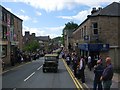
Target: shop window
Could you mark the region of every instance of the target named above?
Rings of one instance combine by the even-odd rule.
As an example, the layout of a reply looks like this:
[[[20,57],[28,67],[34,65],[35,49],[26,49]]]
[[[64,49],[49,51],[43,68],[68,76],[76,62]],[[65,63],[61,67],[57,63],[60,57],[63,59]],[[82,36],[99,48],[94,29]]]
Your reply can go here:
[[[7,45],[3,45],[2,48],[2,57],[8,56],[7,55]]]

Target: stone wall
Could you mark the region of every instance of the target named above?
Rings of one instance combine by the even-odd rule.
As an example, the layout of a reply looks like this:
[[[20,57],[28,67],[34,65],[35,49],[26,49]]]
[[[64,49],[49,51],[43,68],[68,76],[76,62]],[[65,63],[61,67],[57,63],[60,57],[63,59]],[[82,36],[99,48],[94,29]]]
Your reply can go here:
[[[116,69],[119,68],[119,64],[117,63],[119,63],[119,59],[120,59],[118,54],[119,52],[119,48],[118,50],[119,43],[118,45],[119,41],[120,40],[118,40],[120,36],[119,37],[119,32],[117,31],[120,31],[118,28],[118,18],[116,17],[105,17],[101,16],[103,17],[99,17],[99,27],[100,25],[99,29],[100,27],[99,32],[100,32],[99,36],[100,40],[104,42],[104,43],[108,43],[110,46],[109,55],[112,59],[112,63],[114,68]]]
[[[99,19],[99,36],[100,40],[106,43],[109,43],[111,47],[112,46],[118,46],[118,30],[117,25],[118,27],[118,21],[117,23],[118,18],[114,17],[107,17],[101,16]]]
[[[96,22],[98,23],[98,31],[99,41],[102,41],[99,43],[105,43],[110,45],[110,47],[109,52],[100,52],[100,54],[103,58],[105,62],[105,58],[108,56],[110,56],[112,59],[112,63],[114,68],[116,69],[120,68],[120,64],[119,66],[120,60],[118,59],[120,59],[119,55],[120,57],[120,24],[119,26],[120,21],[120,17],[116,17],[104,16],[98,16],[94,17],[91,17],[82,24],[77,30],[77,31],[73,33],[74,42],[75,41],[80,41],[84,38],[81,38],[81,33],[82,33],[81,31],[82,27],[84,31],[84,28],[86,25],[87,35],[90,35],[91,38],[93,36],[93,32],[92,25],[95,21]],[[78,42],[81,43],[85,43],[85,41],[83,42]],[[87,43],[89,43],[88,41]]]

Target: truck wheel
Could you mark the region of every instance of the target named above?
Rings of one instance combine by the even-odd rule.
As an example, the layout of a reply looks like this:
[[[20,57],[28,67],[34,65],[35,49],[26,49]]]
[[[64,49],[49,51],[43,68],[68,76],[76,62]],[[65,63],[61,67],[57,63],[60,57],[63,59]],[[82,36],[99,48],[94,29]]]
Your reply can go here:
[[[45,73],[45,69],[43,69],[43,73]]]
[[[56,68],[54,72],[57,73],[57,69]]]

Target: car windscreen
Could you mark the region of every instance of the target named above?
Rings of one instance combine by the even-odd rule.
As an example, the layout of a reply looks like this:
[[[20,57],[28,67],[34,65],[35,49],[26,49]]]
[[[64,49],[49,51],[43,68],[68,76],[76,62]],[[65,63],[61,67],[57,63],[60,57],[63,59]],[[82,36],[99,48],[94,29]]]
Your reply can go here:
[[[55,61],[56,59],[56,57],[45,57],[45,61]]]

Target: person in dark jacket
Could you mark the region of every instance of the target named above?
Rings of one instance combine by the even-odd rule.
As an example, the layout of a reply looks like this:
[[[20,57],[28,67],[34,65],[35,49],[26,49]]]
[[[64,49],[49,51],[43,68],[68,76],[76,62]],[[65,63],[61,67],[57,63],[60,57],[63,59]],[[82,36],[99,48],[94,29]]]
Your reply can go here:
[[[78,59],[77,55],[74,55],[73,60],[73,68],[75,77],[77,77],[77,71]]]
[[[113,68],[111,63],[111,59],[112,58],[108,57],[106,59],[106,68],[104,70],[100,79],[103,81],[103,86],[104,90],[110,90],[110,88],[112,84],[113,72]]]
[[[66,59],[67,65],[70,65],[71,58],[69,53],[68,52]]]
[[[11,60],[11,66],[14,66],[15,64],[15,58],[13,52],[11,52],[11,57],[10,62]]]
[[[101,60],[98,60],[97,63],[98,64],[94,66],[94,76],[95,74],[94,79],[93,90],[96,90],[98,86],[98,90],[102,90],[102,83],[100,79],[101,76],[103,72],[104,68],[102,64],[101,65]]]

